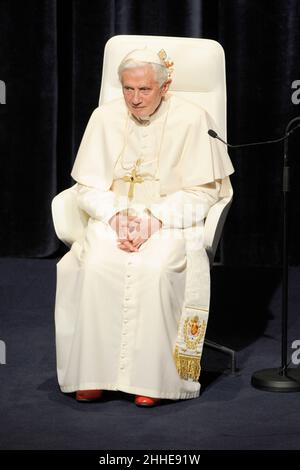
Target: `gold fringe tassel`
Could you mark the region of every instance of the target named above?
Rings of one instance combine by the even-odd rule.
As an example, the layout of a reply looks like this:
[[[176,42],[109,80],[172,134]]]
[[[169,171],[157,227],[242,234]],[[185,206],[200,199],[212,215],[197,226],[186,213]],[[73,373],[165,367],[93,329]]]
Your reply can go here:
[[[200,361],[201,358],[193,356],[180,354],[179,355],[178,346],[176,346],[174,353],[174,358],[177,370],[181,378],[186,380],[191,379],[194,381],[198,381],[199,379],[201,370]]]

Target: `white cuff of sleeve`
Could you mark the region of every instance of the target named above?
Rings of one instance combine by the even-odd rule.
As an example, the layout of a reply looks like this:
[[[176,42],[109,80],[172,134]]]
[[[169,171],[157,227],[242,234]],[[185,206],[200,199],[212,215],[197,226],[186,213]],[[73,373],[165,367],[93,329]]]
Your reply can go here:
[[[181,229],[194,226],[200,223],[204,220],[209,208],[209,205],[205,196],[199,197],[197,195],[189,194],[183,191],[179,191],[169,196],[161,203],[152,204],[149,209],[153,215],[162,221],[164,228],[170,228]]]
[[[172,195],[172,200],[167,199],[160,203],[156,203],[152,204],[149,208],[150,212],[158,219],[162,221],[163,227],[168,228],[183,228],[183,198],[181,192],[177,192]]]
[[[103,221],[108,223],[111,218],[112,217],[119,212],[126,211],[128,216],[134,216],[142,218],[145,217],[145,211],[146,207],[144,204],[138,203],[129,203],[127,197],[121,196],[120,197],[116,197],[114,206],[112,206],[108,208],[103,218],[102,219]]]
[[[127,198],[122,197],[118,198],[112,191],[101,191],[97,189],[79,185],[77,189],[78,193],[77,202],[79,207],[85,211],[91,217],[95,219],[100,220],[107,223],[110,218],[116,213],[122,210],[127,208]]]
[[[109,220],[117,213],[127,209],[128,206],[126,197],[118,197],[114,195],[114,197],[111,203],[109,205],[109,203],[103,206],[101,211],[102,215],[101,220],[106,223],[109,223]]]

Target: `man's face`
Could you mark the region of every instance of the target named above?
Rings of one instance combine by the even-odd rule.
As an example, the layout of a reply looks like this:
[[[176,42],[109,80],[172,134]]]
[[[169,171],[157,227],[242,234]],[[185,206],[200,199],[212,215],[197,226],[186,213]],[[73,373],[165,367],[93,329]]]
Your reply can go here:
[[[165,82],[161,87],[156,80],[155,73],[150,65],[145,65],[147,66],[129,69],[125,69],[122,74],[122,85],[124,98],[129,111],[138,118],[149,116],[154,112],[160,103],[161,100],[168,90],[171,81],[169,80]]]

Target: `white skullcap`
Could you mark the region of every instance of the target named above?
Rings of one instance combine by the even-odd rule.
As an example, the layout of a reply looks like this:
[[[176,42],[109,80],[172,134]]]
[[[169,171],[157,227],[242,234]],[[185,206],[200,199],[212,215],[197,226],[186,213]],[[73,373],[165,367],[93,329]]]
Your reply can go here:
[[[140,62],[153,63],[158,64],[164,67],[166,66],[164,62],[160,58],[158,54],[151,50],[146,47],[142,49],[136,49],[130,52],[122,59],[122,63],[123,63],[129,60],[132,60]]]

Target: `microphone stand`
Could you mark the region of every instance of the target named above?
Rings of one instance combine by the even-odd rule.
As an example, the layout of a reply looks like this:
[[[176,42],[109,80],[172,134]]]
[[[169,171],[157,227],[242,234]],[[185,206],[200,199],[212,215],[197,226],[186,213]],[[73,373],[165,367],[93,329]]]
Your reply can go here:
[[[276,143],[284,141],[283,185],[282,189],[283,197],[282,240],[282,308],[281,323],[282,327],[281,344],[281,367],[277,368],[265,369],[254,372],[251,379],[251,383],[253,387],[266,391],[281,392],[293,392],[300,391],[300,369],[290,368],[287,362],[287,345],[288,323],[288,239],[289,215],[288,194],[290,190],[290,178],[288,152],[288,138],[296,129],[300,127],[300,123],[291,129],[292,125],[297,121],[300,121],[300,115],[289,121],[286,127],[284,136],[280,138],[266,141],[232,145],[221,139],[213,129],[209,129],[208,133],[212,138],[216,138],[231,148],[237,148]]]
[[[265,369],[254,372],[251,379],[251,383],[253,387],[266,391],[281,392],[295,392],[300,391],[300,370],[296,368],[289,368],[287,361],[287,346],[288,324],[288,244],[289,222],[289,205],[288,205],[290,186],[290,171],[288,155],[288,139],[289,135],[297,126],[291,131],[289,131],[291,127],[296,121],[300,120],[300,117],[296,117],[289,122],[286,127],[284,142],[283,184],[282,190],[283,194],[283,200],[282,253],[282,316],[281,320],[282,326],[281,349],[281,367],[277,368]]]

